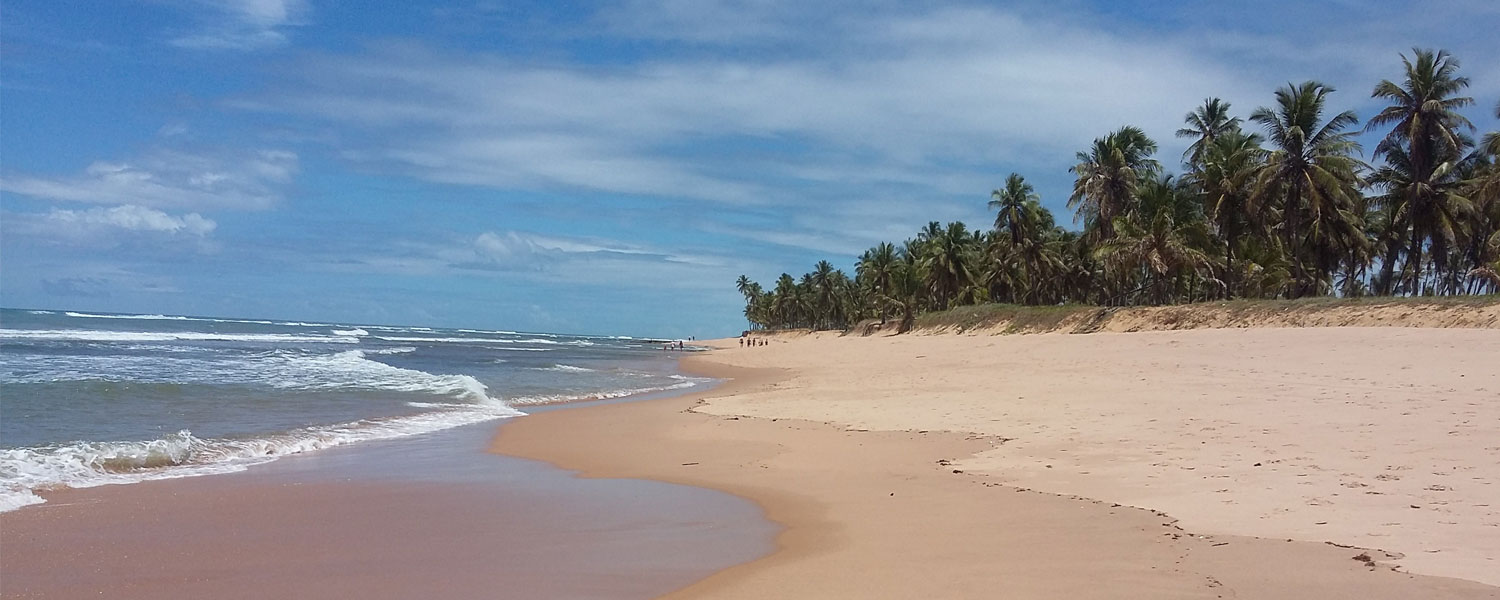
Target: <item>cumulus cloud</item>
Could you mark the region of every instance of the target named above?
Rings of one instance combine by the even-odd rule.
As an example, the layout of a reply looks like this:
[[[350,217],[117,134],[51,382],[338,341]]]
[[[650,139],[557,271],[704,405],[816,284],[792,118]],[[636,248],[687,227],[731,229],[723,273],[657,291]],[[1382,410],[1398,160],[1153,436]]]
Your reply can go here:
[[[79,175],[69,177],[7,176],[0,178],[0,190],[47,200],[178,209],[233,209],[248,210],[269,208],[281,199],[279,188],[289,182],[298,169],[298,155],[287,151],[265,150],[246,155],[220,158],[174,151],[159,151],[132,162],[93,162]]]
[[[194,31],[173,37],[168,42],[177,47],[201,50],[256,50],[282,46],[288,42],[286,29],[299,23],[307,8],[306,0],[220,0],[199,2],[199,26]]]

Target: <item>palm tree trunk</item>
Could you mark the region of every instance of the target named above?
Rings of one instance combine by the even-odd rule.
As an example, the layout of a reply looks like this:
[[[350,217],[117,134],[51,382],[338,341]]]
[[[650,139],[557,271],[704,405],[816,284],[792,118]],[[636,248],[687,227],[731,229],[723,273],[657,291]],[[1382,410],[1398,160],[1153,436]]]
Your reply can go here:
[[[1389,296],[1394,294],[1394,266],[1399,257],[1400,248],[1394,242],[1387,244],[1387,250],[1382,262],[1381,270],[1375,291],[1379,295]]]
[[[1421,282],[1423,261],[1421,243],[1421,236],[1418,232],[1417,228],[1413,225],[1410,245],[1408,249],[1408,263],[1414,266],[1412,272],[1411,291],[1413,296],[1421,296]]]

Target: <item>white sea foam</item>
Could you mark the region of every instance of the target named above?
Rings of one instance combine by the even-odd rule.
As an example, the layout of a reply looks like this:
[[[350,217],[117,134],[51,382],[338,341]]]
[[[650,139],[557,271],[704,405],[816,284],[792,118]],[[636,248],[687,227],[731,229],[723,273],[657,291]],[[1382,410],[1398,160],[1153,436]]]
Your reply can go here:
[[[534,370],[575,373],[594,372],[594,369],[563,364],[556,364],[548,367],[535,367]]]
[[[398,347],[378,349],[368,350],[363,351],[367,354],[388,355],[411,353],[416,351],[416,347],[403,346],[405,347]]]
[[[289,390],[377,390],[426,393],[454,397],[470,403],[499,403],[487,396],[484,385],[469,375],[442,375],[397,367],[366,358],[366,351],[358,350],[321,354],[290,350],[277,350],[223,358],[214,356],[194,357],[170,357],[146,355],[78,356],[13,355],[0,357],[0,378],[9,383],[54,383],[70,381],[122,381],[152,383],[261,386]],[[375,352],[395,353],[409,348],[393,348]]]
[[[676,383],[670,385],[623,389],[586,393],[529,396],[509,399],[508,403],[513,406],[523,406],[540,405],[582,401],[612,399],[630,396],[682,389],[693,387],[710,380],[701,378],[673,377],[680,380]]]
[[[357,337],[362,336],[368,336],[369,332],[363,329],[357,328],[344,330],[335,329],[331,331],[334,335],[347,336],[353,336]]]
[[[57,314],[53,311],[39,310],[28,310],[27,313],[34,315],[42,315]]]
[[[371,338],[386,341],[405,342],[448,343],[501,344],[569,345],[576,346],[594,346],[595,343],[587,340],[559,341],[552,339],[533,338],[517,339],[508,338],[476,337],[428,337],[406,336],[388,336],[376,335]]]
[[[218,341],[307,343],[358,343],[359,339],[348,336],[281,334],[257,334],[245,333],[227,334],[204,332],[137,332],[127,331],[0,329],[0,339],[23,339],[114,342],[207,341]]]
[[[63,312],[66,316],[78,318],[145,320],[193,321],[198,322],[234,323],[310,327],[333,327],[333,324],[292,321],[283,321],[197,317],[154,314],[145,315],[125,314],[103,314],[72,312]],[[57,314],[49,311],[27,311],[33,314]]]
[[[64,312],[66,316],[78,318],[92,318],[115,319],[140,320],[191,320],[190,318],[179,316],[170,316],[157,314],[143,315],[113,315],[71,312]]]

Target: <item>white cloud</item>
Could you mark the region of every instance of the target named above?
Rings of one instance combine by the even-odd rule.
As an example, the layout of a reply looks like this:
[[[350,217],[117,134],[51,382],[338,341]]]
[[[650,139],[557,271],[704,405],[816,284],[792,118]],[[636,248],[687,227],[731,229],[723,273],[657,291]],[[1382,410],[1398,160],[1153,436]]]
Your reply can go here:
[[[133,162],[96,162],[89,165],[82,174],[71,177],[6,176],[0,179],[0,191],[57,201],[182,209],[229,209],[252,210],[269,208],[281,199],[279,188],[290,182],[298,167],[297,155],[288,151],[267,150],[239,156],[219,158],[173,151],[160,151]]]
[[[198,4],[203,12],[198,30],[171,38],[168,42],[177,47],[202,50],[256,50],[280,46],[288,43],[287,28],[300,23],[300,19],[307,11],[306,0],[201,0]]]
[[[1366,9],[1298,30],[1249,8],[1234,14],[1233,32],[1217,8],[1183,8],[1173,22],[1101,18],[1071,3],[1034,3],[1022,9],[961,5],[878,3],[857,9],[773,0],[629,0],[604,9],[591,20],[616,40],[644,40],[639,60],[619,56],[601,64],[443,52],[413,43],[389,42],[360,55],[310,55],[282,89],[239,106],[299,116],[344,132],[342,155],[373,168],[443,183],[665,198],[674,206],[714,202],[698,229],[823,252],[860,250],[878,239],[900,240],[930,219],[988,222],[983,201],[1010,170],[1032,179],[1061,224],[1070,222],[1063,206],[1074,152],[1125,123],[1141,126],[1161,144],[1161,161],[1174,165],[1186,143],[1171,136],[1185,115],[1209,95],[1229,100],[1241,116],[1271,101],[1273,89],[1289,80],[1319,78],[1342,87],[1331,108],[1369,108],[1368,91],[1380,77],[1395,76],[1406,37],[1364,33],[1391,30]],[[785,222],[747,226],[717,212],[762,209],[784,215]],[[917,209],[883,212],[868,199],[900,196]],[[1483,53],[1468,48],[1468,69],[1478,82]],[[1293,7],[1312,16],[1339,10]]]
[[[217,226],[216,222],[197,213],[175,214],[135,205],[122,205],[113,207],[96,207],[80,210],[54,208],[44,213],[5,213],[3,228],[6,235],[27,239],[36,244],[75,246],[86,248],[113,248],[125,245],[138,245],[153,252],[180,249],[206,250],[212,247],[208,241]]]
[[[767,180],[840,186],[808,175],[822,165],[841,165],[868,185],[911,182],[921,172],[938,181],[983,163],[1054,167],[1095,137],[1129,122],[1166,135],[1208,89],[1231,98],[1247,97],[1267,86],[1238,78],[1232,69],[1199,57],[1173,40],[1130,37],[986,9],[949,9],[919,15],[845,16],[820,35],[850,46],[827,54],[798,48],[773,56],[663,58],[604,69],[553,64],[522,63],[491,56],[454,56],[399,44],[367,56],[311,59],[295,88],[258,103],[263,108],[312,116],[377,136],[347,156],[391,166],[430,180],[511,188],[574,188],[609,193],[684,197],[736,204],[787,202]]]
[[[67,231],[77,234],[87,234],[98,231],[117,230],[203,237],[215,230],[216,223],[196,213],[173,216],[161,211],[134,205],[124,205],[111,208],[98,207],[79,211],[60,209],[54,209],[41,219],[55,230]]]

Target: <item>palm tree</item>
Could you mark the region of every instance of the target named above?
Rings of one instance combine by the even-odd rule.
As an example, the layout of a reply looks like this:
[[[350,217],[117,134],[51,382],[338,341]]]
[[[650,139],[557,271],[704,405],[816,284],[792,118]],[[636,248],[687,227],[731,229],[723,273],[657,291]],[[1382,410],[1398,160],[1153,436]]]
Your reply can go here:
[[[1076,155],[1078,164],[1070,169],[1077,177],[1068,206],[1075,209],[1089,231],[1099,240],[1107,240],[1113,236],[1113,225],[1116,218],[1127,215],[1135,207],[1137,182],[1155,174],[1159,169],[1158,163],[1149,157],[1157,150],[1157,145],[1138,128],[1127,126],[1095,141],[1089,152],[1081,152]]]
[[[1482,144],[1485,153],[1492,157],[1500,156],[1500,132],[1490,132],[1484,136]],[[1500,102],[1497,102],[1495,109],[1496,118],[1500,118]]]
[[[1472,203],[1461,194],[1462,180],[1454,162],[1446,161],[1424,174],[1403,148],[1390,148],[1385,153],[1386,163],[1369,178],[1375,186],[1384,189],[1385,193],[1372,199],[1374,207],[1382,212],[1391,231],[1388,235],[1387,261],[1393,262],[1394,249],[1398,249],[1402,227],[1410,233],[1406,267],[1403,272],[1407,292],[1422,295],[1423,246],[1424,240],[1430,249],[1437,277],[1448,270],[1447,259],[1449,250],[1457,246],[1474,209]],[[1377,281],[1384,293],[1392,292],[1391,266],[1382,264],[1382,275]]]
[[[1267,156],[1267,163],[1257,180],[1252,202],[1263,207],[1270,203],[1279,204],[1282,236],[1292,261],[1295,297],[1315,293],[1328,282],[1331,265],[1330,254],[1342,256],[1342,252],[1331,252],[1330,242],[1350,239],[1333,233],[1357,227],[1359,217],[1353,214],[1359,195],[1361,163],[1351,155],[1360,148],[1346,129],[1358,123],[1353,111],[1342,111],[1326,121],[1322,119],[1327,97],[1334,89],[1315,80],[1298,85],[1288,84],[1276,91],[1277,106],[1258,108],[1249,118],[1266,128],[1268,141],[1275,149]]]
[[[748,279],[747,275],[741,274],[736,281],[736,288],[744,297],[746,302],[745,315],[747,319],[751,324],[753,329],[754,322],[751,318],[752,309],[755,299],[756,294],[752,293],[758,286]]]
[[[1390,104],[1370,120],[1364,130],[1369,131],[1381,126],[1392,125],[1392,129],[1376,147],[1375,156],[1387,158],[1387,165],[1378,173],[1377,181],[1387,189],[1380,201],[1389,206],[1390,226],[1406,230],[1408,239],[1407,256],[1408,291],[1418,294],[1424,258],[1424,243],[1432,248],[1435,266],[1441,274],[1447,249],[1454,243],[1455,212],[1466,210],[1467,201],[1457,196],[1459,181],[1452,174],[1464,152],[1472,143],[1462,130],[1473,130],[1473,124],[1456,110],[1474,103],[1472,98],[1456,95],[1469,85],[1469,79],[1456,75],[1460,62],[1445,51],[1414,49],[1414,61],[1401,54],[1406,79],[1399,85],[1385,79],[1375,86],[1372,97],[1387,100]],[[1382,293],[1391,293],[1396,245],[1392,244],[1387,253],[1378,282]]]
[[[1230,117],[1229,112],[1230,104],[1218,98],[1207,98],[1203,105],[1187,115],[1183,120],[1188,127],[1176,130],[1176,136],[1180,138],[1196,138],[1184,154],[1184,160],[1191,165],[1200,164],[1203,155],[1212,144],[1221,136],[1230,132],[1239,130],[1241,121],[1238,117]]]
[[[900,268],[900,264],[895,247],[887,242],[882,242],[866,252],[856,267],[856,274],[858,278],[868,281],[872,288],[876,297],[889,295],[892,287],[892,281],[897,275],[896,271]],[[881,324],[885,324],[888,315],[886,303],[879,303]]]
[[[817,317],[815,321],[814,328],[831,326],[833,322],[840,317],[840,307],[836,301],[838,283],[835,270],[827,260],[821,260],[815,265],[814,270],[811,274],[811,285]]]
[[[1212,265],[1212,259],[1199,248],[1206,239],[1207,231],[1196,206],[1182,187],[1167,176],[1149,183],[1142,213],[1144,225],[1128,218],[1118,218],[1116,225],[1118,236],[1100,245],[1096,251],[1098,257],[1126,273],[1138,270],[1145,275],[1145,283],[1140,287],[1148,292],[1148,300],[1153,304],[1165,304],[1173,297],[1173,293],[1195,282],[1188,281],[1191,276],[1205,274]]]
[[[1034,234],[1036,224],[1035,211],[1040,208],[1040,198],[1034,191],[1033,186],[1026,182],[1022,176],[1012,172],[1006,179],[1004,190],[993,190],[988,207],[999,210],[995,222],[995,230],[1007,232],[1013,244],[1019,244],[1022,239],[1030,237]]]
[[[1264,164],[1266,153],[1260,146],[1262,139],[1258,134],[1247,134],[1235,129],[1220,134],[1206,147],[1197,159],[1198,168],[1187,176],[1188,180],[1201,194],[1206,215],[1214,224],[1224,243],[1226,282],[1232,295],[1235,291],[1235,276],[1238,272],[1234,264],[1236,247],[1245,232],[1265,221],[1252,211],[1250,201],[1257,175]]]
[[[799,300],[796,282],[789,273],[784,273],[778,278],[773,295],[774,302],[771,308],[776,321],[782,327],[791,326],[797,320],[799,309],[798,304]]]
[[[927,282],[935,303],[939,309],[945,309],[975,282],[970,246],[972,240],[963,222],[951,222],[927,242],[930,247],[923,266],[927,274]]]

